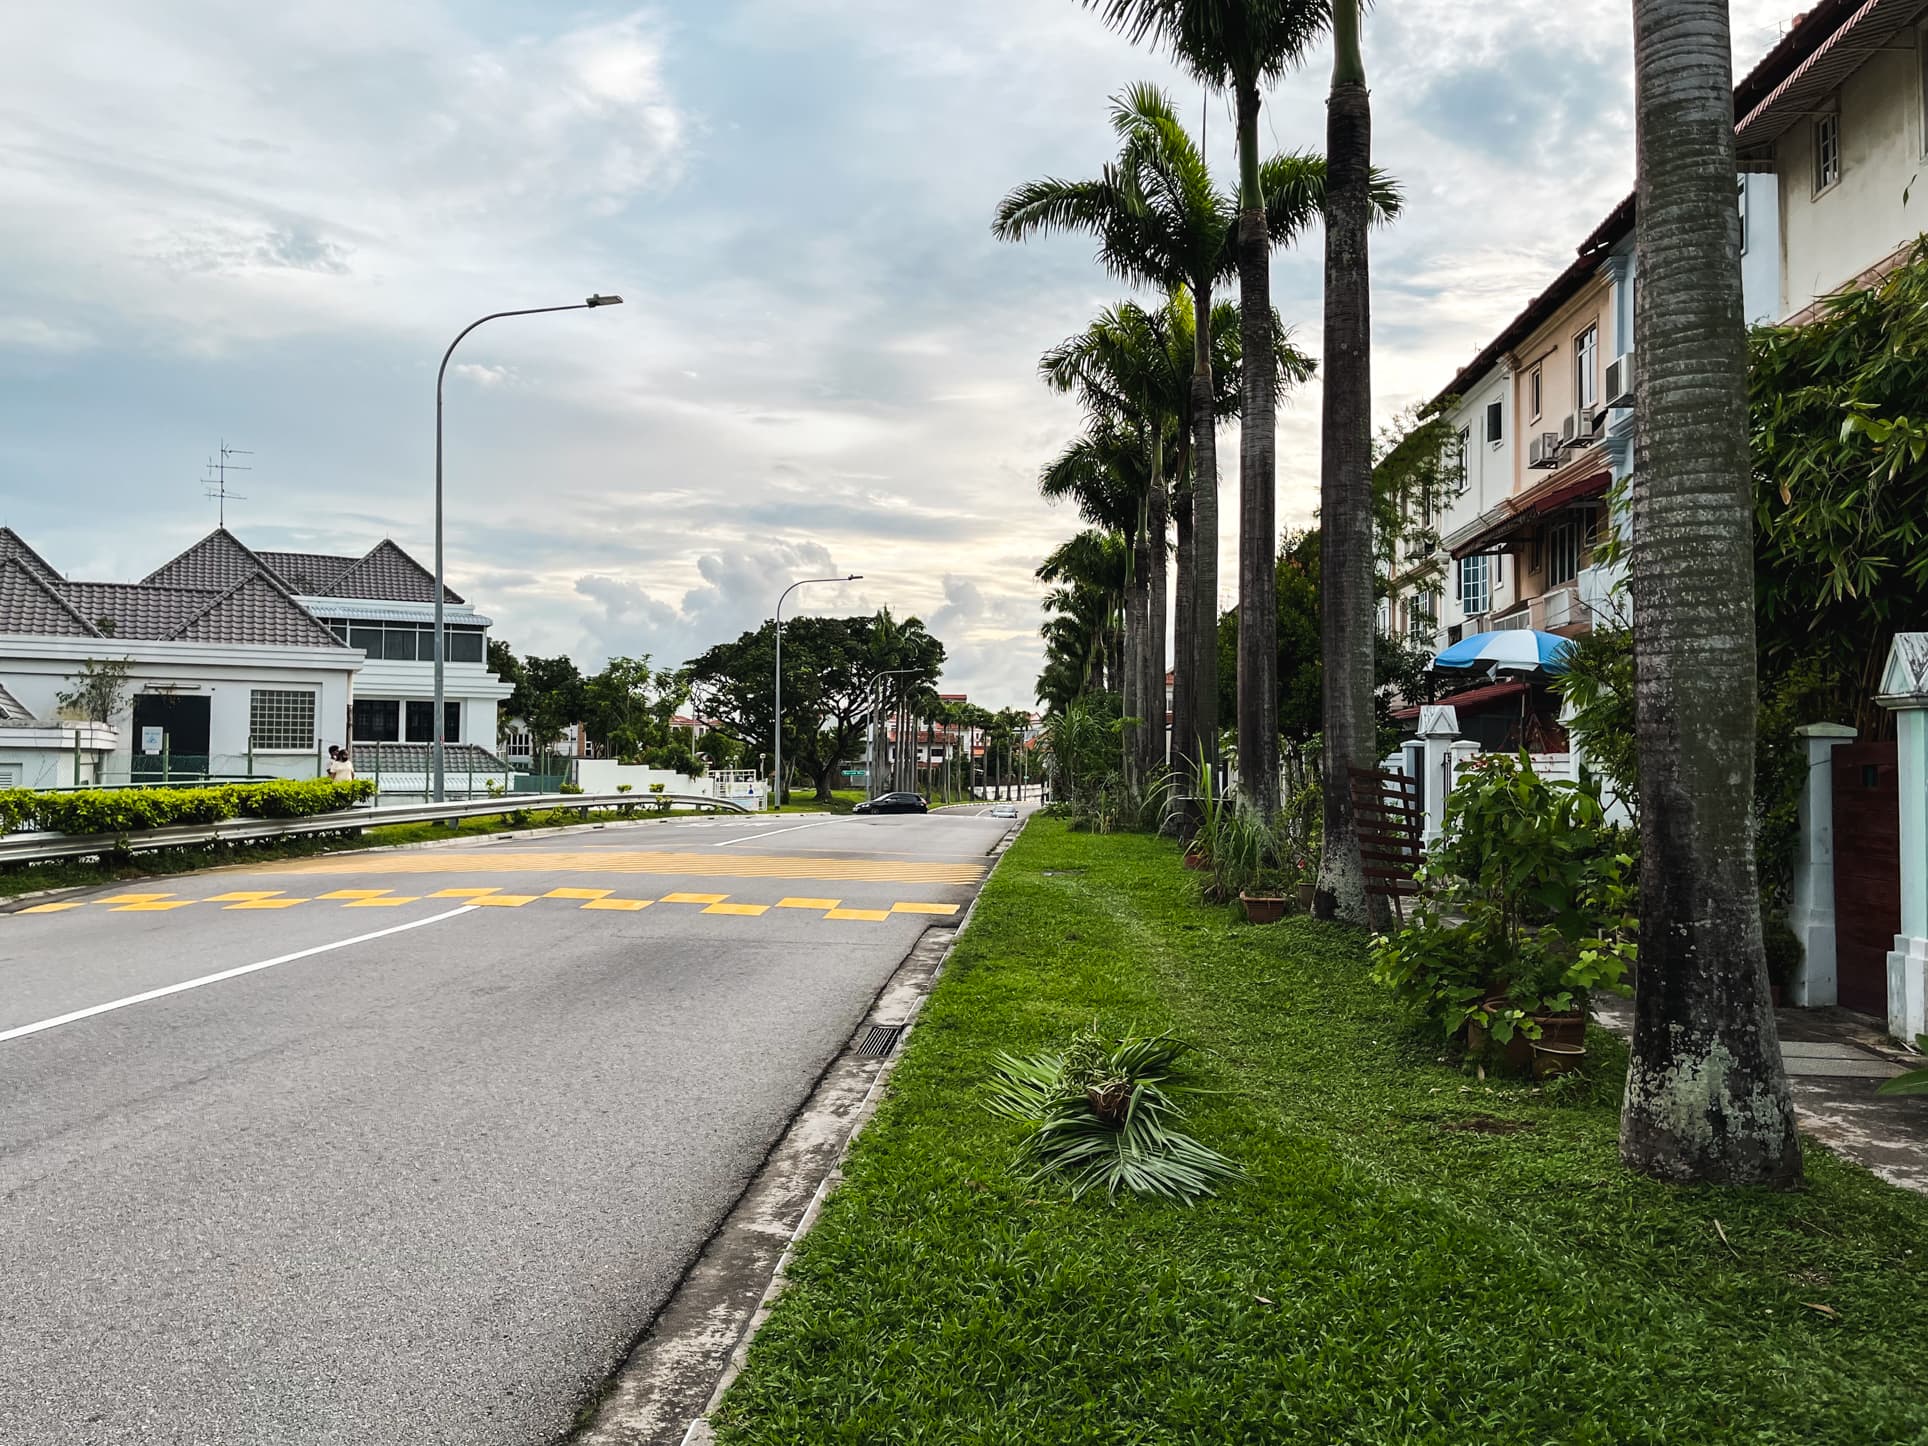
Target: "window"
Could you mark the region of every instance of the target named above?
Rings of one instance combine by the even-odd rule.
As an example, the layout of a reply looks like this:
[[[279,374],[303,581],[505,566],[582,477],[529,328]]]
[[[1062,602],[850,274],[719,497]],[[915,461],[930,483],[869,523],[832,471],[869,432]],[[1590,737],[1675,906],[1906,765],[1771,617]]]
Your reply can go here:
[[[1743,255],[1747,254],[1749,247],[1749,233],[1748,184],[1747,175],[1743,173],[1737,177],[1738,209],[1740,228],[1740,248]]]
[[[1536,366],[1529,375],[1529,407],[1531,420],[1539,421],[1543,414],[1543,402],[1542,369]]]
[[[1469,617],[1484,614],[1491,609],[1491,580],[1488,555],[1474,555],[1459,560],[1457,586],[1462,611]]]
[[[1490,444],[1499,444],[1503,439],[1503,407],[1501,401],[1494,401],[1487,406],[1486,411],[1485,439]]]
[[[431,624],[401,623],[335,623],[330,624],[331,630],[349,646],[362,649],[370,660],[416,661],[432,663],[434,658],[434,630]],[[450,663],[482,663],[486,656],[486,630],[481,628],[448,626],[445,660]]]
[[[485,636],[483,630],[470,628],[448,628],[447,632],[446,649],[446,661],[461,663],[482,663],[485,658]],[[429,645],[432,650],[432,627],[430,631]],[[432,651],[423,654],[432,659]]]
[[[1597,404],[1598,358],[1598,327],[1595,323],[1577,336],[1574,343],[1576,411],[1589,410]]]
[[[352,713],[352,734],[355,741],[368,742],[401,742],[401,708],[398,700],[356,698]]]
[[[389,660],[415,661],[418,657],[418,633],[416,629],[389,626],[383,629],[384,639],[382,657]],[[428,636],[421,641],[427,641],[432,649],[432,628]],[[432,652],[427,655],[432,660]]]
[[[1818,117],[1813,124],[1814,178],[1813,190],[1816,196],[1839,181],[1841,173],[1840,118],[1838,111]]]
[[[1555,587],[1572,581],[1577,577],[1581,544],[1581,528],[1578,519],[1561,522],[1549,531],[1547,542],[1548,587]]]
[[[264,750],[283,749],[308,751],[315,747],[316,693],[305,690],[273,690],[255,689],[250,694],[250,736],[252,748]]]
[[[432,730],[433,704],[431,700],[409,700],[406,705],[407,732],[405,741],[416,743],[432,743],[434,739]],[[460,741],[460,703],[444,702],[445,727],[444,740],[451,743]]]

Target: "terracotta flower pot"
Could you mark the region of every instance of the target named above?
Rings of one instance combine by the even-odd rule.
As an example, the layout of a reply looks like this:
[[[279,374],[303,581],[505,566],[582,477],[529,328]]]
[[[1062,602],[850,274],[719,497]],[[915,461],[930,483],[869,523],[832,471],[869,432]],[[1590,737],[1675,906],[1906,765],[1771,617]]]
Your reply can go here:
[[[1193,870],[1204,870],[1210,867],[1208,858],[1202,853],[1194,851],[1188,851],[1183,856],[1183,863],[1185,868]]]
[[[1562,1015],[1535,1015],[1530,1018],[1541,1027],[1541,1037],[1537,1042],[1518,1030],[1498,1052],[1498,1063],[1506,1072],[1523,1075],[1537,1069],[1536,1043],[1559,1051],[1578,1050],[1584,1055],[1585,1017],[1581,1012]],[[1476,1021],[1467,1025],[1467,1051],[1475,1055],[1488,1052],[1493,1045],[1487,1030]],[[1486,1001],[1488,1008],[1497,1010],[1507,1005],[1503,997]]]
[[[1269,924],[1278,922],[1286,913],[1287,901],[1284,897],[1268,896],[1255,896],[1241,891],[1239,897],[1248,922],[1255,924]]]
[[[1532,1066],[1534,1077],[1542,1079],[1556,1077],[1578,1068],[1584,1061],[1586,1053],[1583,1045],[1551,1043],[1544,1039],[1532,1043]]]

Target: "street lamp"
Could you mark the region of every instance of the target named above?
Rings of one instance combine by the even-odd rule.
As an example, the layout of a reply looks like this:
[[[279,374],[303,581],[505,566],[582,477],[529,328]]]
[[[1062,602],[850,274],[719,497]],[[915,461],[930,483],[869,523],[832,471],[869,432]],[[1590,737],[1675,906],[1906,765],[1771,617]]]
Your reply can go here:
[[[450,359],[460,341],[485,322],[506,317],[549,313],[622,304],[623,298],[613,295],[592,295],[582,302],[567,305],[506,311],[485,315],[464,328],[449,345],[438,370],[436,400],[434,547],[435,552],[433,752],[432,767],[433,801],[440,802],[445,800],[445,670],[446,642],[444,628],[443,417],[443,383]]]
[[[804,579],[793,582],[780,594],[775,614],[775,713],[773,730],[774,736],[774,765],[772,777],[772,811],[780,810],[782,793],[781,716],[781,646],[782,634],[781,615],[784,602],[792,591],[801,586],[822,583],[836,583],[861,580],[862,575],[853,574],[842,577]]]

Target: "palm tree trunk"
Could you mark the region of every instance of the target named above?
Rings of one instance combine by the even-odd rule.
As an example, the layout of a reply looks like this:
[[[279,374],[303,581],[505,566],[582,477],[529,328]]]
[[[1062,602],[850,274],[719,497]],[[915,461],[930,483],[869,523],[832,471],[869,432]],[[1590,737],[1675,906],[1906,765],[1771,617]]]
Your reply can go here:
[[[1170,511],[1169,484],[1165,474],[1162,418],[1153,423],[1151,485],[1148,512],[1147,626],[1144,664],[1147,725],[1141,732],[1141,766],[1148,774],[1167,762],[1167,697],[1165,683],[1168,654],[1169,553]]]
[[[1633,503],[1633,599],[1636,670],[1635,718],[1641,794],[1641,915],[1634,1037],[1621,1126],[1621,1156],[1631,1168],[1668,1180],[1796,1188],[1803,1179],[1798,1134],[1769,999],[1752,837],[1757,684],[1745,345],[1737,216],[1729,16],[1726,0],[1635,0],[1639,290],[1636,315],[1636,432]]]
[[[1370,910],[1347,768],[1372,766],[1377,747],[1372,685],[1375,636],[1371,502],[1369,196],[1371,145],[1370,104],[1360,47],[1360,0],[1339,0],[1333,7],[1336,58],[1328,112],[1321,503],[1321,626],[1324,746],[1323,841],[1317,904],[1319,914],[1365,924],[1386,911],[1383,899]]]
[[[1148,526],[1140,525],[1132,542],[1133,568],[1126,632],[1126,674],[1129,691],[1125,716],[1139,721],[1126,728],[1127,776],[1135,778],[1143,773],[1150,722],[1146,692],[1149,638],[1148,634],[1151,554]]]
[[[1270,240],[1258,170],[1258,123],[1260,100],[1256,79],[1236,85],[1242,179],[1239,245],[1242,369],[1239,634],[1238,639],[1238,764],[1241,796],[1269,816],[1276,811],[1279,796],[1276,655],[1276,376],[1269,282]]]
[[[1196,565],[1191,492],[1188,484],[1190,440],[1181,436],[1174,473],[1173,513],[1176,530],[1173,609],[1173,689],[1171,715],[1171,751],[1174,766],[1187,784],[1195,776],[1197,752],[1193,700],[1194,675],[1196,670],[1194,572]]]
[[[1196,758],[1216,763],[1219,730],[1217,641],[1219,552],[1219,505],[1213,370],[1211,360],[1211,320],[1212,290],[1207,277],[1194,287],[1196,358],[1191,397],[1193,427],[1191,476],[1193,547],[1191,686],[1191,733],[1196,742]]]

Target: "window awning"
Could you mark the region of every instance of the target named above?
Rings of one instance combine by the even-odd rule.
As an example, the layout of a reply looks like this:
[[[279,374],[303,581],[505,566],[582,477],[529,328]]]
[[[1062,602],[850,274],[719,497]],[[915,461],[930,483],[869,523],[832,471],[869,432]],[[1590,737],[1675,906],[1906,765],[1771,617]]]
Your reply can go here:
[[[1802,119],[1813,115],[1844,80],[1886,47],[1919,9],[1919,0],[1867,0],[1852,14],[1764,99],[1738,121],[1736,130],[1743,170],[1773,170],[1773,145]]]
[[[1485,711],[1498,702],[1516,697],[1529,691],[1529,684],[1523,681],[1510,680],[1481,686],[1452,696],[1438,699],[1435,706],[1450,706],[1456,709],[1476,713]],[[1415,706],[1394,711],[1391,715],[1395,720],[1417,720],[1421,709]]]
[[[1604,495],[1613,481],[1611,470],[1601,470],[1576,479],[1557,483],[1541,491],[1527,493],[1513,500],[1509,511],[1452,548],[1452,556],[1456,559],[1494,551],[1540,519]]]

